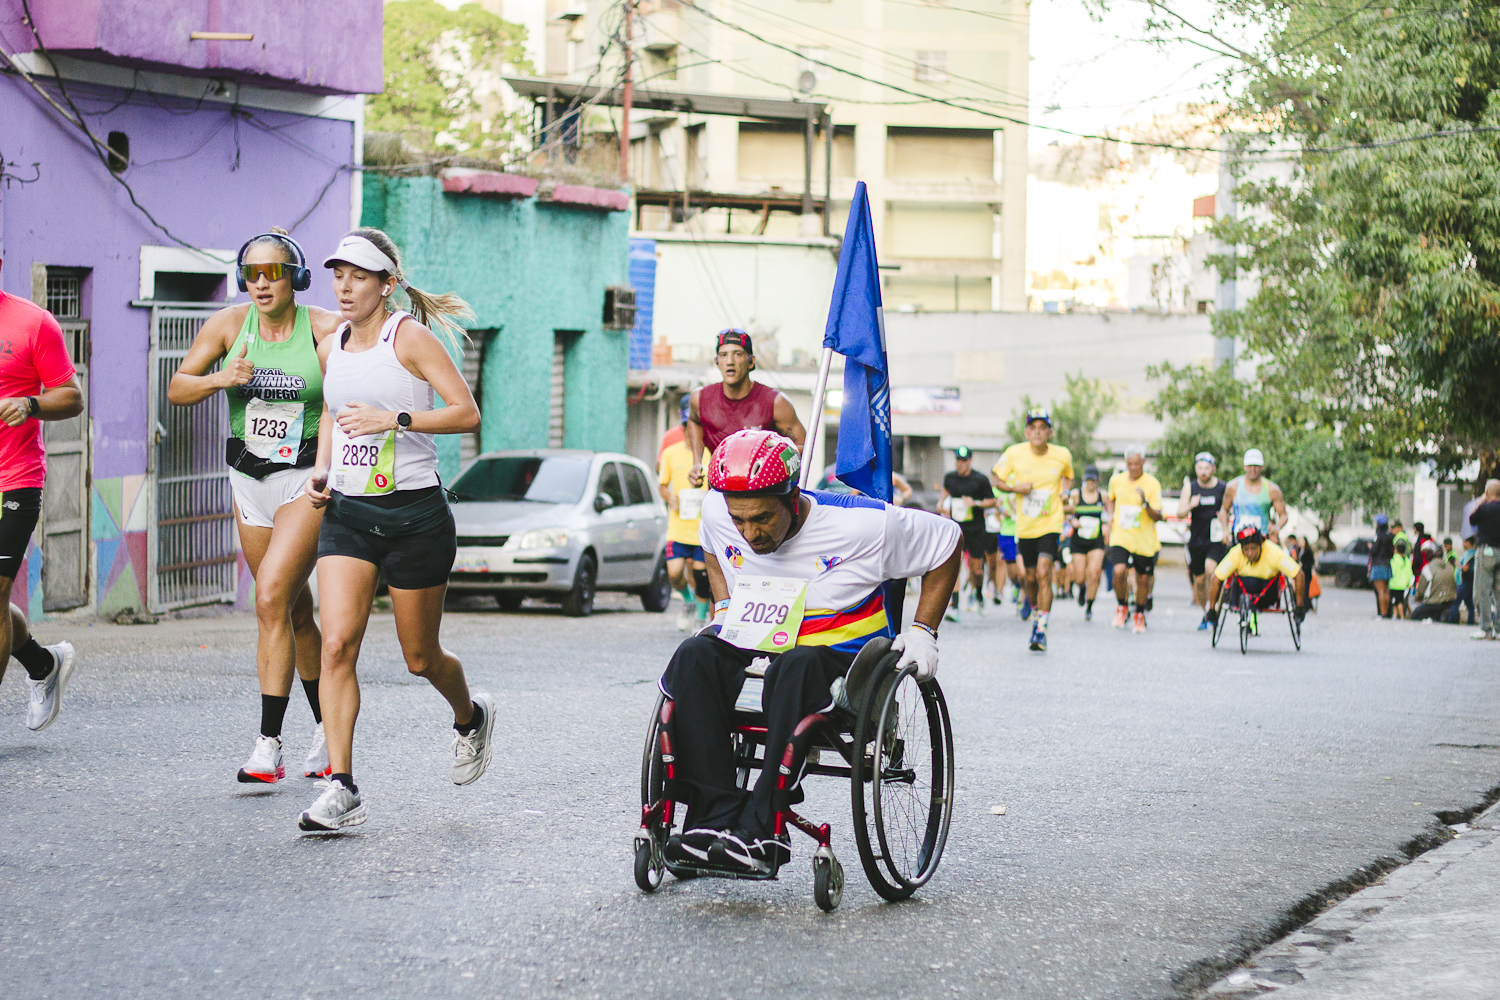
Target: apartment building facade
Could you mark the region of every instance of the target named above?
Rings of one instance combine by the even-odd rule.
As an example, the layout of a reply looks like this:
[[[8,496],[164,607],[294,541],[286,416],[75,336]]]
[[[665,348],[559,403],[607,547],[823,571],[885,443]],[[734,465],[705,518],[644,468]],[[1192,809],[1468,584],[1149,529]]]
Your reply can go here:
[[[871,198],[888,308],[915,310],[1025,310],[1026,134],[1024,120],[1027,98],[1027,5],[1019,0],[755,0],[709,0],[693,7],[674,0],[640,0],[630,28],[636,85],[681,91],[827,102],[833,141],[818,128],[812,173],[820,207],[831,174],[828,232],[841,233],[856,180],[865,180]],[[641,231],[808,237],[823,232],[824,220],[798,214],[713,206],[713,195],[800,195],[804,184],[806,132],[801,124],[686,113],[637,112],[631,117],[631,181],[635,190],[695,191],[705,207],[648,207],[637,213]],[[622,73],[623,6],[603,0],[486,0],[506,17],[529,26],[537,73],[571,82],[616,85]],[[619,110],[597,107],[590,114],[595,129],[618,127]]]

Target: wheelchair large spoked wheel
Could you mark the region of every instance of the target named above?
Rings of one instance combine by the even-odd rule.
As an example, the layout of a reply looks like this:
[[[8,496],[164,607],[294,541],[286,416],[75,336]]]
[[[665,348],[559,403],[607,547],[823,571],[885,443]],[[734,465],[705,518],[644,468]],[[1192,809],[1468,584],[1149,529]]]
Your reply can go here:
[[[1248,642],[1254,628],[1254,619],[1255,613],[1252,602],[1246,597],[1242,597],[1239,602],[1239,642],[1242,655],[1248,655]]]
[[[1229,602],[1221,598],[1217,608],[1217,617],[1212,627],[1211,645],[1216,648],[1225,628],[1229,610]]]
[[[941,858],[951,820],[954,785],[952,728],[945,700],[936,680],[919,685],[910,666],[896,673],[894,654],[882,666],[882,680],[874,685],[856,720],[851,780],[854,830],[861,861],[872,887],[887,901],[906,899],[932,877]]]
[[[1295,594],[1290,585],[1283,588],[1282,598],[1283,610],[1287,619],[1295,649],[1300,652],[1300,644],[1301,626],[1297,619],[1295,612]]]
[[[661,757],[661,713],[666,697],[659,692],[651,716],[641,766],[641,794],[643,808],[659,801],[664,794],[665,766]],[[663,849],[671,831],[662,823],[657,823],[636,838],[634,873],[638,887],[645,892],[653,892],[662,884],[666,871]]]

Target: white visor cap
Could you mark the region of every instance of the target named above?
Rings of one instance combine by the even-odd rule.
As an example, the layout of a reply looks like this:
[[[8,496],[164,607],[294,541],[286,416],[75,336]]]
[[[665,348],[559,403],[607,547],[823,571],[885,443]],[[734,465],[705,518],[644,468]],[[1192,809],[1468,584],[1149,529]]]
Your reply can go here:
[[[1265,466],[1265,461],[1262,453],[1259,449],[1253,448],[1246,451],[1243,461],[1243,464],[1247,466],[1253,465],[1258,466]]]
[[[334,252],[324,260],[323,267],[330,268],[342,261],[371,272],[388,272],[394,274],[397,270],[395,263],[368,239],[351,233],[343,238]]]

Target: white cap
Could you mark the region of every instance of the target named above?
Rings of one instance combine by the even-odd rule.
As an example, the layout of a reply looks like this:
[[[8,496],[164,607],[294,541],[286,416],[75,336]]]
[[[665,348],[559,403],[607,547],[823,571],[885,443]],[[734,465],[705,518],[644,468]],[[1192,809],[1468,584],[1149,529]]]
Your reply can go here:
[[[1258,466],[1265,466],[1265,461],[1262,452],[1256,448],[1251,448],[1244,454],[1243,464],[1247,466],[1253,465]]]
[[[398,270],[396,264],[367,238],[351,233],[343,238],[334,252],[323,261],[324,268],[332,268],[336,262],[342,261],[372,272],[384,271],[393,274]]]

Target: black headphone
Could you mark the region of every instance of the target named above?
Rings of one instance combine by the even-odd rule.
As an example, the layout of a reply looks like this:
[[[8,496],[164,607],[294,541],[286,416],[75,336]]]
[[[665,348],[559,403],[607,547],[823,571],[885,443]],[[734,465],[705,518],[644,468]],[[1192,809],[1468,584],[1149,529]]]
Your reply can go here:
[[[242,245],[237,255],[236,282],[240,292],[248,291],[243,272],[244,256],[249,247],[258,241],[269,237],[280,241],[291,248],[298,257],[290,276],[291,286],[294,291],[305,291],[310,287],[312,275],[306,264],[306,256],[304,250],[297,241],[288,235],[268,232],[253,237]]]

